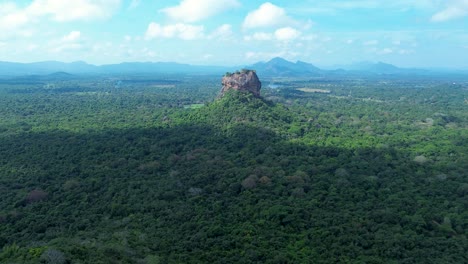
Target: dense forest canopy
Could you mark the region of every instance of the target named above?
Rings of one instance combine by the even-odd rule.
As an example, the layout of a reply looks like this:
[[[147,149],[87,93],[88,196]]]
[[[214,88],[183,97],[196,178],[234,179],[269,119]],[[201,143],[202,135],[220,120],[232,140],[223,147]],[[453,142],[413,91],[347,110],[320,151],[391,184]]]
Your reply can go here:
[[[143,76],[56,76],[52,78],[20,78],[0,80],[0,263],[452,263],[467,263],[468,238],[468,81],[461,80],[382,76],[367,78],[274,78],[263,80],[262,99],[235,90],[216,100],[220,88],[220,76],[161,75]]]

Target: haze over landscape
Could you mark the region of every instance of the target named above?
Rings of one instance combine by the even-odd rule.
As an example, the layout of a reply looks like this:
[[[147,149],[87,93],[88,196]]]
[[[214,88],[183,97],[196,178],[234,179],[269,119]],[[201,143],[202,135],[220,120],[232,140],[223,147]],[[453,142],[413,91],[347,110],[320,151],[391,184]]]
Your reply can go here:
[[[227,66],[246,65],[279,57],[292,61],[300,60],[323,66],[365,61],[381,61],[402,67],[447,68],[468,68],[468,0],[443,1],[439,0],[395,1],[390,2],[373,0],[333,1],[318,0],[294,1],[187,0],[155,1],[87,0],[65,1],[52,0],[16,1],[0,1],[0,61],[31,62],[55,60],[67,62],[82,61],[98,65],[133,61],[171,61],[190,64]]]

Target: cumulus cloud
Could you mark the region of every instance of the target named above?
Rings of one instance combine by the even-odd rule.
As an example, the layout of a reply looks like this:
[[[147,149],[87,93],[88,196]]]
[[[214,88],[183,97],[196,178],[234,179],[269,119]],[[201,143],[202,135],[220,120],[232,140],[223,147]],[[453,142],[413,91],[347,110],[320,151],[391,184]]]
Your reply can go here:
[[[78,20],[86,20],[104,18],[111,16],[114,11],[120,6],[120,0],[75,0],[71,1],[55,0],[36,0],[24,10],[28,15],[37,17],[42,16],[50,16],[55,20],[60,22]]]
[[[443,22],[454,19],[460,18],[468,15],[468,0],[458,0],[450,2],[450,3],[446,8],[436,13],[431,17],[431,21],[436,22]]]
[[[243,24],[243,28],[255,28],[264,27],[279,26],[289,24],[295,22],[288,15],[287,17],[286,11],[282,8],[275,5],[269,2],[265,2],[267,3],[262,4],[259,8],[249,13],[245,18]]]
[[[6,2],[8,3],[0,3],[0,30],[4,32],[10,30],[15,30],[20,27],[28,23],[29,19],[26,13],[19,9],[17,7],[14,3]]]
[[[240,6],[240,3],[236,0],[182,0],[179,5],[170,7],[160,10],[171,18],[177,21],[188,22],[188,23],[200,21],[207,18],[215,15],[230,9]]]
[[[249,41],[269,41],[274,40],[286,42],[289,41],[296,39],[302,34],[301,32],[291,27],[284,27],[278,29],[272,33],[261,32],[257,32],[253,34],[244,36],[244,40]]]
[[[274,34],[277,40],[284,41],[289,41],[293,40],[297,38],[301,35],[301,32],[293,28],[289,27],[282,27],[284,28],[277,29]]]
[[[5,31],[9,30],[12,31],[32,23],[36,22],[45,17],[48,17],[56,21],[61,22],[80,20],[89,20],[109,17],[120,5],[121,0],[75,0],[71,1],[55,0],[34,0],[32,3],[22,8],[20,8],[13,3],[9,2],[3,3],[0,4],[0,30]]]
[[[0,18],[0,29],[5,30],[11,29],[15,29],[27,24],[30,21],[28,17],[24,14],[19,12],[14,12],[16,13],[9,14]]]
[[[203,37],[204,27],[202,26],[198,26],[187,24],[180,23],[168,25],[161,25],[153,22],[149,24],[149,25],[145,34],[145,39],[149,40],[157,38],[179,38],[185,40],[191,40]]]

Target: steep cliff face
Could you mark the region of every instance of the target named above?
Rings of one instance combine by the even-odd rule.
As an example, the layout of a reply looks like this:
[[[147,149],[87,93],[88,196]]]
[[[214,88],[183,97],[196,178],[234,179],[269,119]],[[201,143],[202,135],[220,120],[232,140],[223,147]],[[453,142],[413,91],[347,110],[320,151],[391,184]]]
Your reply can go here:
[[[259,98],[260,96],[261,83],[255,71],[251,70],[242,70],[241,72],[231,73],[227,73],[222,79],[222,85],[223,85],[220,96],[223,96],[226,92],[230,90],[245,91],[250,92]]]

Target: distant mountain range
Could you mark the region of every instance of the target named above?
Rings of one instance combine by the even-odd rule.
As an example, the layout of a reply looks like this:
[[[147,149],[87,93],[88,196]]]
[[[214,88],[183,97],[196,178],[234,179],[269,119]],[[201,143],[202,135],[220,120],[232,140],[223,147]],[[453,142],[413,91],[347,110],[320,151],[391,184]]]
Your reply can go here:
[[[69,63],[54,61],[48,61],[32,63],[0,62],[0,76],[48,75],[53,74],[66,78],[68,74],[80,75],[85,74],[137,74],[170,73],[205,74],[222,74],[229,71],[234,71],[241,68],[255,69],[260,76],[269,77],[307,77],[347,75],[406,75],[415,74],[424,75],[433,73],[433,70],[414,69],[400,68],[391,64],[380,62],[375,63],[371,62],[363,62],[347,65],[337,66],[337,68],[332,70],[321,69],[309,63],[301,61],[293,62],[278,57],[266,62],[259,62],[251,65],[231,67],[211,66],[205,66],[175,63],[176,62],[128,62],[117,64],[112,64],[97,66],[80,61]]]
[[[260,76],[301,76],[310,75],[315,76],[324,74],[324,71],[317,67],[309,63],[298,61],[295,63],[286,60],[282,58],[276,57],[267,62],[259,62],[254,64],[249,68],[255,69]]]
[[[221,73],[232,68],[213,66],[204,66],[184,64],[169,62],[128,62],[117,64],[110,64],[99,66],[93,65],[81,61],[69,63],[54,61],[48,61],[32,63],[25,63],[3,62],[0,61],[0,76],[34,75],[42,75],[51,74],[59,72],[73,74],[124,74],[147,73]]]

